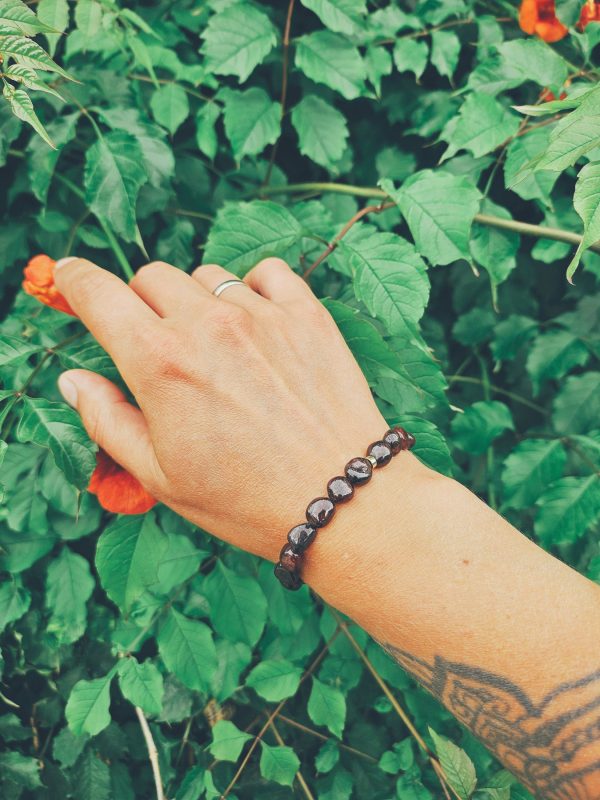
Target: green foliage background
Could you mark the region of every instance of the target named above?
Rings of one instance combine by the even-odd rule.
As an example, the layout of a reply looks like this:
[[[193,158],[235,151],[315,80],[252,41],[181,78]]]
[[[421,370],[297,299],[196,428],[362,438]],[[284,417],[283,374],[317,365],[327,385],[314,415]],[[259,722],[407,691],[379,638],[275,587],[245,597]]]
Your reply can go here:
[[[86,367],[115,378],[114,365],[76,322],[20,293],[21,268],[32,253],[79,254],[123,274],[153,258],[189,269],[204,258],[242,274],[265,255],[280,255],[308,277],[340,325],[390,423],[400,421],[417,434],[417,455],[437,469],[454,474],[538,542],[593,579],[599,579],[600,341],[598,288],[600,257],[588,247],[600,238],[600,91],[592,58],[600,27],[593,24],[553,46],[523,36],[516,23],[517,7],[504,0],[427,0],[415,3],[346,0],[151,2],[39,0],[36,15],[19,0],[0,0],[0,66],[5,102],[0,104],[0,272],[4,310],[0,341],[3,500],[0,512],[0,794],[4,800],[150,798],[156,794],[136,706],[149,721],[168,798],[217,798],[234,781],[229,797],[418,800],[444,796],[430,762],[394,709],[382,686],[389,687],[429,746],[438,753],[455,797],[497,800],[529,797],[486,751],[354,625],[347,630],[308,590],[286,594],[272,576],[271,566],[214,540],[162,506],[144,517],[111,519],[84,490],[94,465],[94,447],[56,392],[56,378],[63,368]],[[277,708],[280,712],[236,781],[237,768],[266,719]],[[369,203],[373,210],[348,226]],[[366,655],[383,684],[365,666]]]

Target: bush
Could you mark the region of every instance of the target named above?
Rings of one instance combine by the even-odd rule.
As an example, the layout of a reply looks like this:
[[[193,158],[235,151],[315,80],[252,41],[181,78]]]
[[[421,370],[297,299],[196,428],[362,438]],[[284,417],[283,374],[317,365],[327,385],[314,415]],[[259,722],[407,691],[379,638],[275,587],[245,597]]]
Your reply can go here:
[[[116,378],[110,359],[75,320],[18,291],[23,267],[32,253],[80,254],[125,276],[149,259],[164,259],[186,270],[202,260],[219,262],[240,275],[265,255],[280,255],[304,275],[338,322],[389,422],[404,422],[417,436],[416,454],[437,470],[455,475],[542,545],[594,580],[600,576],[596,523],[600,514],[599,246],[600,90],[591,57],[600,25],[583,25],[578,2],[560,4],[552,36],[522,14],[523,27],[559,42],[552,45],[519,30],[516,7],[502,0],[429,0],[409,4],[338,0],[117,3],[112,0],[39,0],[36,14],[19,0],[0,0],[0,48],[4,101],[0,105],[0,263],[5,315],[0,338],[3,506],[0,533],[0,631],[3,713],[0,717],[0,787],[5,800],[72,797],[78,800],[149,798],[157,795],[144,737],[152,736],[167,797],[177,799],[314,797],[324,800],[441,798],[439,778],[389,700],[390,688],[430,747],[437,749],[456,797],[471,796],[475,765],[479,800],[530,797],[490,755],[355,625],[348,628],[307,589],[287,595],[273,578],[270,565],[218,542],[161,506],[139,516],[111,516],[86,489],[95,464],[94,447],[55,389],[59,370],[82,366]]]

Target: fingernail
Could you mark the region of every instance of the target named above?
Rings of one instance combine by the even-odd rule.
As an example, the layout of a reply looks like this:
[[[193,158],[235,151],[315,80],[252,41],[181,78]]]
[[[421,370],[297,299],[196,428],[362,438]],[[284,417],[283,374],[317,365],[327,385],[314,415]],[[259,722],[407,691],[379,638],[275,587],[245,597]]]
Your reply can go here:
[[[78,393],[76,384],[63,373],[58,380],[58,388],[64,399],[69,405],[75,408],[77,407]]]
[[[76,259],[76,257],[66,257],[59,260],[55,263],[54,269],[55,271],[57,270]]]

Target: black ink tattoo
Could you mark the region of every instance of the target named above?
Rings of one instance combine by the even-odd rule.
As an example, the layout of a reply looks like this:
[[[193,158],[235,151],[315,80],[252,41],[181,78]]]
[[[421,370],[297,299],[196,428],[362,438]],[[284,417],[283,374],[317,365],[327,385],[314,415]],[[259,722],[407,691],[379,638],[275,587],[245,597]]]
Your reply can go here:
[[[437,656],[432,664],[392,645],[383,645],[399,664],[445,705],[456,718],[472,731],[539,800],[600,800],[600,670],[574,681],[559,685],[538,703],[534,703],[523,689],[502,676]]]

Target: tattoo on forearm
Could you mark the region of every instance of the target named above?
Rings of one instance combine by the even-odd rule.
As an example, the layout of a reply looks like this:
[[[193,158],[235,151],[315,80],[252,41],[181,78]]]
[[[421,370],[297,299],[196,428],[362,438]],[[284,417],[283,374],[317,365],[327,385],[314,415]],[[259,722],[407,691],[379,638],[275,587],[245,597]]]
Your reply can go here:
[[[600,800],[600,670],[574,681],[560,684],[538,703],[533,702],[523,689],[502,676],[437,656],[432,664],[392,645],[384,645],[385,649],[414,677],[437,698],[467,727],[541,800]]]

